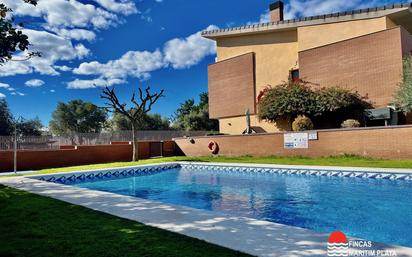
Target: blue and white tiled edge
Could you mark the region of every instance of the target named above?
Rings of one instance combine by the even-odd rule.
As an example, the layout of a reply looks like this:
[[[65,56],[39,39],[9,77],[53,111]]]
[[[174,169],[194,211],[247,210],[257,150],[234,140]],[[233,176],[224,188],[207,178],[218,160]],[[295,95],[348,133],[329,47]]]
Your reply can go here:
[[[265,173],[289,175],[304,175],[319,176],[342,177],[364,178],[377,179],[402,180],[412,181],[412,170],[402,169],[369,168],[349,167],[336,167],[320,166],[276,165],[248,164],[212,163],[214,164],[206,163],[181,163],[180,165],[184,168],[188,168],[204,170],[224,171],[231,172],[242,172]]]
[[[251,164],[212,163],[201,163],[195,162],[191,163],[185,162],[176,162],[172,163],[156,164],[148,165],[99,170],[78,172],[62,173],[37,176],[29,176],[29,177],[45,181],[66,184],[116,178],[148,175],[180,167],[184,168],[222,172],[236,172],[263,173],[289,175],[304,175],[315,176],[338,177],[380,179],[412,181],[412,170],[402,169],[389,169],[345,167],[308,166],[277,165]]]
[[[191,167],[192,163],[176,163],[164,164],[122,168],[83,172],[71,172],[63,174],[52,174],[45,176],[15,177],[0,179],[0,184],[37,194],[54,198],[60,200],[117,216],[203,240],[215,244],[257,256],[273,257],[288,256],[292,257],[307,256],[326,256],[328,234],[315,232],[311,230],[243,217],[234,217],[229,215],[164,203],[128,196],[82,188],[39,180],[53,177],[57,179],[63,176],[81,176],[87,174],[100,174],[98,173],[120,175],[119,170],[127,170],[135,174],[141,174],[159,171],[182,166]],[[281,169],[315,170],[319,171],[325,170],[325,167],[288,166],[278,165],[228,164],[196,163],[205,169],[230,166],[234,167],[235,172],[240,171],[265,170],[266,168]],[[374,249],[396,250],[397,256],[412,256],[412,248],[386,245],[379,243],[373,243]],[[412,170],[398,170],[351,168],[351,172],[369,172],[383,174],[412,174]],[[340,167],[328,167],[327,171],[339,171]],[[322,175],[317,173],[313,175]],[[394,177],[385,177],[390,179]]]
[[[29,176],[29,177],[40,180],[49,182],[53,182],[63,184],[72,184],[80,182],[93,181],[107,179],[111,179],[128,177],[149,175],[180,167],[180,164],[176,163],[164,163],[166,164],[147,165],[128,167],[109,169],[98,170],[90,171],[74,172],[66,173],[60,173],[37,176]]]

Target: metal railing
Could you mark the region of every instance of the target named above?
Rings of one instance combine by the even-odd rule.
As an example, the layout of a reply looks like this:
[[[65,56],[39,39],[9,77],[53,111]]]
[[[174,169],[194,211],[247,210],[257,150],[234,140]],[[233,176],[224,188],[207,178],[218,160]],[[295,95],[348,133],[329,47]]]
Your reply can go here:
[[[119,132],[103,133],[79,133],[62,136],[26,136],[17,138],[17,149],[21,150],[34,149],[58,149],[62,145],[98,145],[109,144],[112,142],[123,142],[132,141],[132,131],[117,131]],[[209,133],[208,131],[136,131],[136,136],[138,141],[164,141],[179,137],[188,136],[203,136]],[[14,150],[14,136],[0,136],[0,150]]]
[[[17,148],[18,150],[29,149],[48,149],[59,148],[59,146],[58,141],[57,141],[51,136],[30,136],[26,137],[18,137],[17,140]],[[0,136],[0,150],[13,150],[14,148],[14,137],[12,136]]]

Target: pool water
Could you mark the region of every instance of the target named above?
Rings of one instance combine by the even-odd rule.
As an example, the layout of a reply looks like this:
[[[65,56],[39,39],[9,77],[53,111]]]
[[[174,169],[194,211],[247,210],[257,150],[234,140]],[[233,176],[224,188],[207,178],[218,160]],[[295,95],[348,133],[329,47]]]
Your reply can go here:
[[[412,247],[412,182],[358,178],[329,177],[301,175],[288,175],[256,173],[232,173],[223,171],[203,170],[190,168],[175,168],[150,175],[80,183],[74,184],[79,187],[110,192],[201,209],[230,214],[236,216],[242,216],[310,229],[321,232],[329,233],[336,230],[342,231],[348,235],[384,243]]]

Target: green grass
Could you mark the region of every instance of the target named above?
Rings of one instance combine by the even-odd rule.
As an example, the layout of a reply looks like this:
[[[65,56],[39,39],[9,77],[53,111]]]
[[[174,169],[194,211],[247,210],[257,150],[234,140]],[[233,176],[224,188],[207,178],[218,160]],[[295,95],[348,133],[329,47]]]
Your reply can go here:
[[[133,256],[140,257],[151,256],[156,257],[189,256],[248,256],[248,255],[237,252],[202,241],[116,217],[89,209],[49,198],[35,195],[6,187],[0,186],[0,257],[7,257],[50,257],[124,257]]]
[[[299,157],[279,157],[275,156],[261,157],[244,156],[240,157],[226,157],[222,156],[216,157],[174,157],[158,158],[138,161],[136,162],[121,162],[100,164],[80,166],[46,169],[40,170],[32,174],[42,174],[66,172],[74,171],[89,170],[109,168],[133,166],[139,165],[178,161],[211,162],[245,163],[264,164],[278,164],[301,165],[339,166],[354,167],[365,167],[388,168],[412,168],[412,160],[395,160],[375,159],[357,156],[345,155],[340,156],[322,157],[317,158]]]

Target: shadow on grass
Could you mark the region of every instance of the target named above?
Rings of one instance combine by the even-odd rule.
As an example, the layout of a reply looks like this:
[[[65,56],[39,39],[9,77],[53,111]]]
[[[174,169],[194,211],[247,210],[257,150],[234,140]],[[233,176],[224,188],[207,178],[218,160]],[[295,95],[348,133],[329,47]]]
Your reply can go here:
[[[28,257],[55,257],[76,256],[95,257],[158,256],[249,256],[244,254],[198,240],[131,221],[56,200],[27,193],[6,187],[0,186],[0,256],[9,257],[21,256]]]

